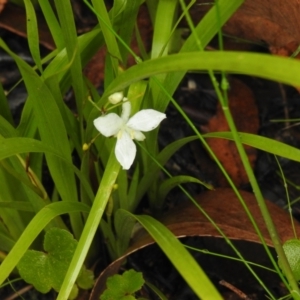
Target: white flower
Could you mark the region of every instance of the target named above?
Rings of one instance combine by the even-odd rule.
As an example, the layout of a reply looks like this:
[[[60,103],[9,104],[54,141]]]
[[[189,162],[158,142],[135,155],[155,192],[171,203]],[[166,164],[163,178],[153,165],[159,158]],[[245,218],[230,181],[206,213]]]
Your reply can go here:
[[[142,132],[147,132],[155,129],[166,116],[165,114],[152,109],[145,109],[138,112],[133,116],[129,118],[131,110],[131,105],[129,101],[122,103],[122,110],[121,117],[114,113],[112,113],[102,116],[94,120],[94,124],[97,130],[103,135],[107,137],[113,136],[118,138],[115,149],[115,154],[117,159],[123,168],[123,169],[128,170],[132,164],[136,155],[136,146],[132,139],[142,141],[146,138]]]

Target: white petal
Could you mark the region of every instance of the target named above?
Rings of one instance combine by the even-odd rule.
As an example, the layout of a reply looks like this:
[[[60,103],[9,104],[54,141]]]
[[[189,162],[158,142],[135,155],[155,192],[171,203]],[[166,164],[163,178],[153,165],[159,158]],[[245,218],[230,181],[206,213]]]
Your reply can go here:
[[[123,93],[121,92],[117,92],[113,94],[108,97],[109,102],[113,104],[116,104],[120,102],[123,98]]]
[[[136,146],[132,140],[129,134],[125,131],[123,131],[122,135],[117,141],[115,149],[115,154],[118,161],[125,170],[128,170],[131,166],[133,162],[136,155]]]
[[[122,105],[122,109],[121,118],[124,120],[125,124],[128,120],[131,112],[131,104],[128,100],[126,103],[125,101]]]
[[[166,118],[165,114],[152,109],[146,109],[140,111],[130,118],[126,125],[128,127],[132,128],[132,129],[146,132],[150,131],[154,129],[159,125],[162,120]]]
[[[118,115],[114,113],[111,113],[104,116],[102,116],[94,120],[94,125],[99,132],[103,135],[107,137],[113,136],[114,135],[118,133],[124,124],[124,122]]]

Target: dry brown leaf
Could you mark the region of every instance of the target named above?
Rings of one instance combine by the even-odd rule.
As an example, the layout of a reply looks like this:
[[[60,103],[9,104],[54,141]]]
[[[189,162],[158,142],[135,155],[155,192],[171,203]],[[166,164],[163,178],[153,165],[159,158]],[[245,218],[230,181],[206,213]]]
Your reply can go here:
[[[258,111],[253,94],[250,88],[245,85],[244,83],[237,79],[230,79],[230,89],[228,95],[230,109],[238,131],[256,134],[259,128]],[[207,140],[209,145],[220,161],[236,185],[241,186],[249,182],[247,175],[245,171],[235,144],[231,141],[223,139],[212,138]],[[206,132],[215,132],[230,131],[229,127],[220,104],[219,104],[215,115],[210,119],[208,125],[204,127]],[[249,146],[244,146],[251,164],[253,167],[256,159],[256,150]],[[222,173],[217,180],[219,186],[228,186],[228,184]]]
[[[7,2],[7,0],[0,0],[0,13],[1,13],[5,6]]]
[[[300,9],[300,0],[292,0],[288,1],[284,0],[246,0],[224,26],[223,29],[225,33],[244,39],[247,39],[254,42],[265,42],[274,54],[285,52],[289,55],[295,51],[300,43],[300,21],[299,17]],[[204,0],[197,0],[191,13],[195,22],[199,22],[205,13],[211,6]],[[205,3],[206,5],[198,5]]]
[[[261,242],[242,206],[232,189],[226,188],[201,193],[196,199],[198,203],[202,208],[215,222],[227,237],[232,240],[242,240],[257,243]],[[176,237],[196,236],[207,237],[222,237],[216,229],[196,207],[191,203],[183,203],[174,209],[168,212],[160,221],[170,229]],[[106,279],[117,272],[127,256],[149,245],[154,243],[154,241],[145,230],[140,230],[135,236],[131,246],[128,250],[125,255],[116,260],[107,267],[98,278],[91,296],[90,300],[97,300],[105,288]],[[282,242],[295,237],[293,231],[288,213],[274,204],[266,200],[267,206],[278,231],[278,234]],[[273,247],[268,231],[265,225],[255,198],[253,194],[241,190],[240,193],[258,226],[267,245]],[[300,224],[295,220],[295,231],[299,237],[300,232]]]

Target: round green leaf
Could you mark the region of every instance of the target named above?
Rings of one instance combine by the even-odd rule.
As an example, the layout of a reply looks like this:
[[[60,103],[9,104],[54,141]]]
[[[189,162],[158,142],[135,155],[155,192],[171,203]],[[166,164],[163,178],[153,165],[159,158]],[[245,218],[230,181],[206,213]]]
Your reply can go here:
[[[286,255],[287,259],[289,263],[294,276],[295,276],[295,278],[298,282],[300,279],[300,240],[296,239],[293,239],[286,241],[283,246],[284,251]],[[280,265],[280,260],[279,263]]]
[[[143,274],[132,269],[127,271],[126,271],[121,275],[117,274],[108,278],[106,284],[107,288],[101,296],[100,299],[103,300],[117,299],[124,300],[132,300],[137,299],[133,296],[135,292],[141,289],[142,285],[144,284],[144,280],[142,275]]]
[[[44,248],[45,252],[30,250],[27,251],[19,263],[17,267],[22,278],[27,282],[32,284],[39,291],[43,293],[47,292],[52,288],[59,291],[72,258],[78,242],[73,238],[72,234],[65,230],[57,228],[52,228],[46,232],[44,242]]]

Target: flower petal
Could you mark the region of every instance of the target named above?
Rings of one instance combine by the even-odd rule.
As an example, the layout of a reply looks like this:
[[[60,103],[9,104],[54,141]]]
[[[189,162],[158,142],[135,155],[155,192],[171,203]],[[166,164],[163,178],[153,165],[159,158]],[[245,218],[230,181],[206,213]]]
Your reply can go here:
[[[131,112],[131,103],[128,101],[127,101],[123,103],[122,105],[122,109],[121,118],[124,120],[125,124],[128,120]]]
[[[165,114],[152,109],[146,109],[140,111],[130,118],[126,125],[128,127],[132,128],[132,129],[146,132],[150,131],[154,129],[159,125],[162,120],[166,118]]]
[[[113,136],[114,135],[118,133],[124,124],[124,122],[118,115],[114,113],[111,113],[104,116],[102,116],[98,118],[93,121],[94,125],[99,132],[103,135],[107,137]]]
[[[133,162],[136,155],[136,146],[134,142],[132,140],[129,134],[125,131],[123,131],[121,136],[117,141],[115,149],[115,154],[118,161],[121,165],[124,170],[128,170],[131,166]]]

